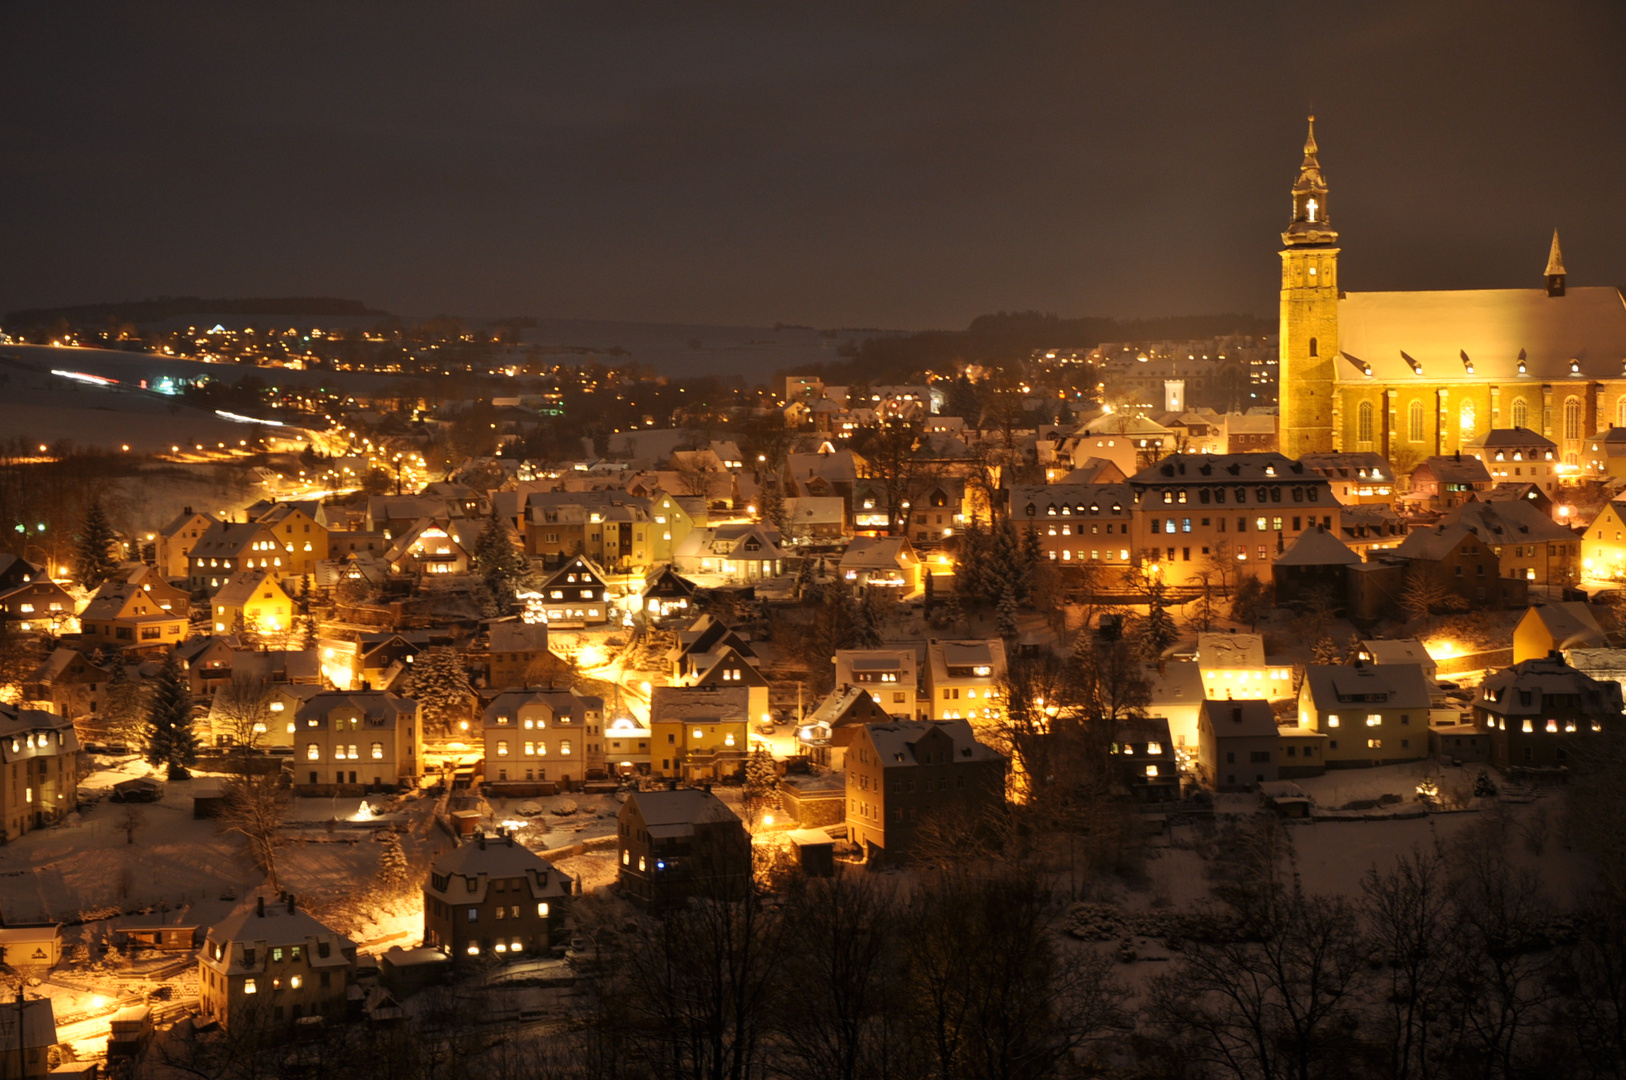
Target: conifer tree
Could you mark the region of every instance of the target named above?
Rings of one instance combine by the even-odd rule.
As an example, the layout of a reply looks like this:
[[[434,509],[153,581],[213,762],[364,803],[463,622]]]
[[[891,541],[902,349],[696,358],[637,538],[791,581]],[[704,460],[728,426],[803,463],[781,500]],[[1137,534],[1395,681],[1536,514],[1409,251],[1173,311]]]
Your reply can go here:
[[[1323,635],[1314,645],[1312,649],[1312,662],[1318,665],[1336,665],[1342,663],[1344,657],[1338,646],[1330,636]]]
[[[80,584],[87,589],[95,589],[117,573],[119,563],[113,554],[113,546],[120,540],[98,499],[90,504],[81,520],[79,528],[73,539],[74,569]]]
[[[1018,606],[1014,584],[1008,579],[1004,585],[997,608],[997,625],[999,634],[1006,639],[1014,639],[1017,634],[1017,622]]]
[[[777,765],[767,747],[759,743],[747,757],[742,801],[749,815],[753,820],[764,810],[770,808],[776,800],[779,780]]]
[[[476,543],[471,559],[471,571],[483,578],[500,612],[505,612],[512,607],[517,590],[529,573],[529,565],[525,557],[509,539],[506,529],[494,507]]]
[[[977,517],[974,516],[961,536],[956,562],[956,590],[964,600],[976,601],[985,597],[991,569],[987,563],[991,554],[988,536]]]
[[[1147,587],[1148,613],[1140,633],[1140,646],[1143,658],[1150,662],[1157,662],[1176,637],[1176,631],[1172,617],[1167,609],[1166,587],[1160,578],[1156,578]]]
[[[376,881],[380,891],[389,897],[395,897],[405,892],[409,882],[410,868],[398,831],[392,829],[385,832],[376,875]]]
[[[114,657],[107,665],[111,671],[101,712],[108,737],[114,743],[137,744],[142,737],[147,714],[147,686],[133,675],[122,657]]]
[[[147,745],[145,759],[153,767],[164,766],[168,780],[185,780],[190,776],[188,768],[196,763],[198,748],[192,725],[193,705],[185,678],[171,652],[153,681],[145,733]]]
[[[409,694],[420,706],[425,730],[443,734],[450,732],[454,723],[467,717],[469,702],[473,694],[462,659],[451,647],[435,646],[424,650],[415,656],[409,681]]]

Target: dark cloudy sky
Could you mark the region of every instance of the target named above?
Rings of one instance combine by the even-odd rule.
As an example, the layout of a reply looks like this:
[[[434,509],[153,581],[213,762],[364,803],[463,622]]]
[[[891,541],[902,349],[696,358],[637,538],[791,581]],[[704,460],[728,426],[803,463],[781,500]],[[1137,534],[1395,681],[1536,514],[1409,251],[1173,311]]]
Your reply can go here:
[[[1274,309],[1278,247],[1308,108],[1313,102],[1349,289],[1538,285],[1551,228],[1561,228],[1572,284],[1626,284],[1626,6],[1616,1],[1151,2],[567,3],[538,0],[227,2],[9,0],[0,7],[0,308],[170,295],[345,295],[400,312],[904,327],[953,326],[1002,307],[1117,316]]]

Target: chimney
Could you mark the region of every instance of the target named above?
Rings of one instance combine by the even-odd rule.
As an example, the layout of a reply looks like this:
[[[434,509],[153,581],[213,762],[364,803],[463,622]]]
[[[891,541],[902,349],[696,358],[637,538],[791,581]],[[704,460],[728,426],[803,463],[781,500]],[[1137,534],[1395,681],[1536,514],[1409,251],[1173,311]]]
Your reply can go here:
[[[710,795],[712,786],[711,782],[707,781],[702,784],[702,791]]]
[[[512,831],[509,831],[506,835],[507,846],[510,848],[514,847],[514,837]]]
[[[287,896],[287,910],[290,915],[296,912],[296,899],[293,893],[289,893]]]
[[[484,833],[482,832],[476,834],[476,839],[479,849],[482,851],[486,849],[486,839]]]
[[[676,791],[678,787],[678,783],[677,779],[673,778],[667,780],[667,791]]]
[[[265,897],[262,895],[257,897],[256,912],[257,917],[264,917],[265,913]]]

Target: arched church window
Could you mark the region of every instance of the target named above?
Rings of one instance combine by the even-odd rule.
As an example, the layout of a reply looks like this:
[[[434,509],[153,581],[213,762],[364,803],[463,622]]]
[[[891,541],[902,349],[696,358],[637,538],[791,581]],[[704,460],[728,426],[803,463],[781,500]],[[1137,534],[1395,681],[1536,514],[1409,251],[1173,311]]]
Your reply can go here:
[[[1318,342],[1316,338],[1312,337],[1309,340],[1308,356],[1313,357],[1318,357]]]
[[[1373,438],[1373,405],[1369,402],[1361,402],[1358,407],[1357,420],[1357,439],[1361,442],[1371,442]]]
[[[1411,442],[1422,442],[1425,437],[1424,412],[1423,404],[1417,400],[1410,404],[1408,417],[1409,425],[1408,435]]]
[[[1571,440],[1578,440],[1582,438],[1582,405],[1580,399],[1572,396],[1566,400],[1564,407],[1564,438]]]
[[[1511,415],[1513,427],[1527,427],[1527,407],[1525,402],[1521,397],[1513,402]],[[1623,408],[1626,408],[1626,398],[1623,398]]]
[[[1461,404],[1460,415],[1460,435],[1463,440],[1471,439],[1475,432],[1476,417],[1475,406],[1471,400],[1466,400]]]

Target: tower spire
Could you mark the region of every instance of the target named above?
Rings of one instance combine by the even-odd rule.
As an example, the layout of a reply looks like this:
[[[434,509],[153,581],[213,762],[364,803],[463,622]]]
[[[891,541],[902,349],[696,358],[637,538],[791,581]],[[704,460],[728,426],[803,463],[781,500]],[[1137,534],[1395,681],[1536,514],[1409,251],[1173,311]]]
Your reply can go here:
[[[1564,296],[1566,273],[1561,252],[1558,231],[1555,227],[1551,243],[1550,251],[1545,273],[1548,295],[1556,297]]]
[[[1330,227],[1327,207],[1328,187],[1318,159],[1318,147],[1314,130],[1315,115],[1311,113],[1308,118],[1307,133],[1300,173],[1292,189],[1293,215],[1289,229],[1283,234],[1284,243],[1293,245],[1337,243],[1337,233]]]

